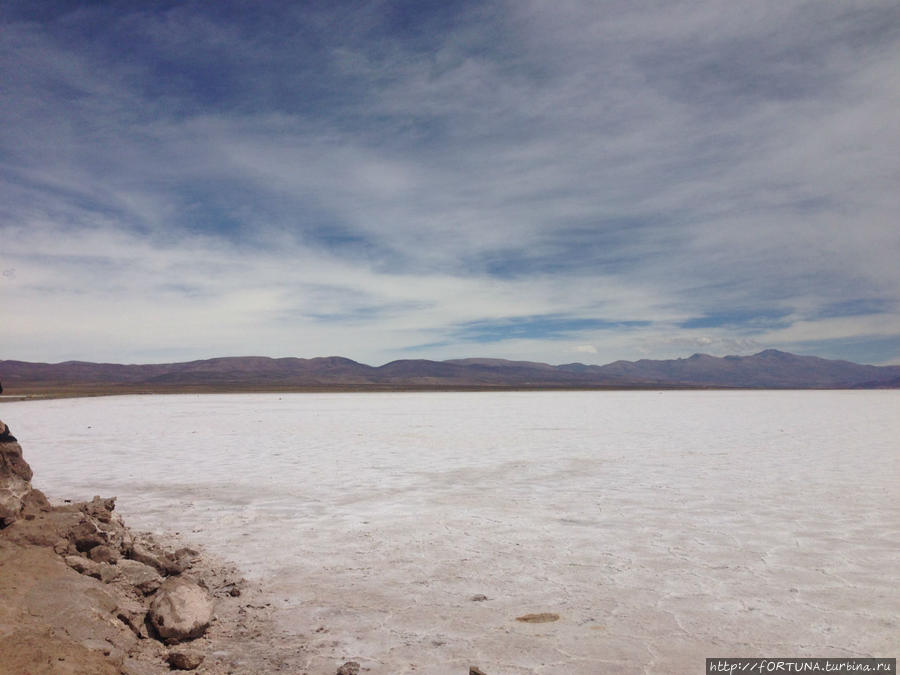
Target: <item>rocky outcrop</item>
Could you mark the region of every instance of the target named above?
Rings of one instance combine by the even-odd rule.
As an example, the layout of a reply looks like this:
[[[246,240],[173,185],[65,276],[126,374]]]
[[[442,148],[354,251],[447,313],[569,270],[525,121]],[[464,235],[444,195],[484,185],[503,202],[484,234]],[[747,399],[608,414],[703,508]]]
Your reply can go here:
[[[144,675],[165,675],[174,669],[216,673],[304,672],[308,655],[298,648],[295,635],[288,640],[272,619],[273,610],[261,588],[248,585],[233,566],[187,548],[162,543],[169,539],[130,531],[116,511],[116,499],[96,497],[89,501],[51,506],[41,491],[30,487],[31,473],[18,444],[3,424],[1,487],[15,486],[6,492],[9,518],[0,527],[0,673]],[[175,615],[152,622],[149,615],[152,604],[163,605],[162,587],[192,587],[196,602],[182,635],[164,637],[162,627],[180,624]],[[174,646],[166,645],[178,639],[188,640]],[[190,612],[179,609],[184,619]]]
[[[169,644],[197,638],[202,635],[209,626],[213,615],[213,602],[207,591],[191,581],[178,577],[171,577],[165,581],[156,594],[150,607],[149,618],[151,624],[159,637]]]
[[[6,527],[23,515],[26,507],[36,510],[49,506],[45,496],[31,487],[32,470],[23,457],[21,447],[4,422],[0,421],[0,528]]]
[[[197,551],[187,548],[168,550],[149,534],[133,534],[115,511],[116,499],[95,497],[89,502],[51,506],[41,491],[31,488],[32,471],[22,454],[22,448],[4,424],[0,424],[0,598],[0,672],[118,673],[149,674],[197,668],[206,656],[195,647],[169,652],[164,645],[193,640],[205,633],[213,618],[214,601],[207,587],[231,609],[222,608],[251,625],[243,607],[239,613],[234,598],[240,596],[234,574],[206,566]]]

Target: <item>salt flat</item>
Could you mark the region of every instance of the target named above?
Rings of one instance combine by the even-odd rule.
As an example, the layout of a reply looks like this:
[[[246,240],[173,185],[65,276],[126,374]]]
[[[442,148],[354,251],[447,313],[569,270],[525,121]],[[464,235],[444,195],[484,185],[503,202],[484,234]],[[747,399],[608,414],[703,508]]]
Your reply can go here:
[[[269,587],[282,626],[296,635],[308,673],[333,673],[338,663],[353,657],[372,673],[464,673],[471,663],[489,673],[700,673],[706,656],[897,656],[900,612],[900,391],[683,392],[568,392],[146,396],[3,403],[2,415],[19,438],[39,486],[53,499],[117,495],[126,522],[139,529],[176,531],[233,561]],[[559,621],[529,625],[514,618],[535,611],[558,613]]]

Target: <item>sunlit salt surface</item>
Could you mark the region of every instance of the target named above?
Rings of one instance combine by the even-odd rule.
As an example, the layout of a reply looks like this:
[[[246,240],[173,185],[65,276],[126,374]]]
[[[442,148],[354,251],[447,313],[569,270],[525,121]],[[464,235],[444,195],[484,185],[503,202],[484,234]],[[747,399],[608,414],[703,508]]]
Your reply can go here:
[[[470,663],[489,673],[700,673],[706,656],[896,656],[900,640],[900,499],[900,391],[872,392],[609,392],[233,395],[120,397],[2,404],[0,415],[20,438],[38,486],[56,499],[114,495],[128,523],[140,529],[175,531],[240,565],[247,576],[268,585],[281,627],[298,636],[307,672],[332,674],[343,659],[357,659],[369,673],[465,673]],[[542,611],[560,615],[555,623],[526,624],[515,617]]]

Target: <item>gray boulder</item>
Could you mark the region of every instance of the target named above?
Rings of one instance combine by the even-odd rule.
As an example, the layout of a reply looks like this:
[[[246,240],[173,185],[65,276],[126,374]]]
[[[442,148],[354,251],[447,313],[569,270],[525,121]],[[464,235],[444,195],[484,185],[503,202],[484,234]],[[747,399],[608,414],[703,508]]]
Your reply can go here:
[[[205,632],[211,622],[213,614],[213,601],[207,591],[195,583],[181,577],[170,577],[165,581],[157,592],[150,607],[149,619],[159,638],[169,644],[197,638]]]

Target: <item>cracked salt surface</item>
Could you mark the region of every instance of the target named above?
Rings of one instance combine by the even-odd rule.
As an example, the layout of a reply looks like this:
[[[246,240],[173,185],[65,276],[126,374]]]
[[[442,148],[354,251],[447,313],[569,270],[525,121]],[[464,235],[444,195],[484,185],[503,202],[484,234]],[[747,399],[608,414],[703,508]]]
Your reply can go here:
[[[53,498],[116,495],[127,522],[138,529],[179,531],[268,585],[281,627],[297,636],[299,660],[308,673],[333,673],[340,662],[353,657],[370,673],[463,673],[474,664],[487,673],[698,673],[706,656],[895,656],[900,642],[900,549],[900,452],[900,392],[558,392],[144,396],[4,403],[3,416],[20,439],[39,485]],[[527,623],[516,616],[558,613],[556,622]]]

